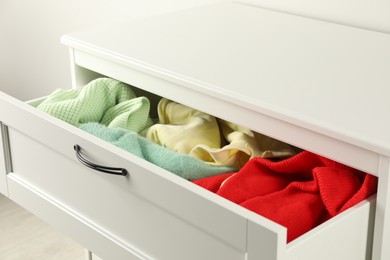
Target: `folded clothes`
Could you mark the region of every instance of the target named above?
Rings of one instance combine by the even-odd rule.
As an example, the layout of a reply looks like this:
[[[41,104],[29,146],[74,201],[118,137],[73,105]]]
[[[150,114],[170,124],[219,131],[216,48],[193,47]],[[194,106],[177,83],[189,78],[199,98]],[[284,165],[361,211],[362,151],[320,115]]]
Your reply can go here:
[[[287,241],[291,241],[330,218],[351,207],[372,195],[376,192],[377,182],[376,177],[306,151],[283,161],[275,162],[261,158],[255,158],[251,160],[237,173],[205,178],[193,181],[197,184],[221,196],[274,221],[286,227],[288,231]]]
[[[82,88],[78,89],[61,90],[59,89],[55,91],[44,100],[37,108],[77,127],[81,124],[89,122],[98,122],[107,126],[123,128],[131,131],[140,132],[152,124],[149,114],[150,107],[149,100],[145,97],[136,97],[131,87],[119,81],[109,78],[100,78],[92,81]]]
[[[234,169],[230,167],[208,165],[202,161],[187,155],[181,154],[170,150],[152,142],[134,132],[122,130],[124,129],[107,127],[97,123],[80,124],[80,129],[92,134],[125,150],[175,174],[186,179],[191,180],[202,178],[228,172],[234,171]]]
[[[291,146],[277,140],[255,133],[248,129],[220,119],[181,104],[162,98],[158,105],[158,109],[159,123],[152,126],[146,130],[145,137],[174,151],[189,155],[214,165],[223,165],[238,168],[242,167],[249,159],[254,157],[279,158],[292,156],[296,153]]]

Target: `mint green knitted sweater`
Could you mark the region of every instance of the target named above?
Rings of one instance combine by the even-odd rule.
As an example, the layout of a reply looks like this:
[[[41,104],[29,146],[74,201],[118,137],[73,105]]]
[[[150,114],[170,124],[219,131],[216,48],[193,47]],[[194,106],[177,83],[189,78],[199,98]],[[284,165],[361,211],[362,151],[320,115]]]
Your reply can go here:
[[[46,98],[37,108],[62,120],[77,127],[84,123],[95,122],[111,127],[122,128],[139,133],[152,124],[149,114],[150,107],[149,100],[145,97],[137,97],[129,85],[110,78],[100,78],[90,82],[82,88],[65,90],[58,89]]]

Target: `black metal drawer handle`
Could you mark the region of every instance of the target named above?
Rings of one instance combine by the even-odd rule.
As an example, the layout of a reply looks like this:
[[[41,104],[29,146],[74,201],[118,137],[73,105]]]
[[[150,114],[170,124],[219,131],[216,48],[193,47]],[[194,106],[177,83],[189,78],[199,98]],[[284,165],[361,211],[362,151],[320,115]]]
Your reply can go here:
[[[106,173],[111,174],[117,175],[121,175],[126,176],[128,173],[126,169],[122,168],[109,167],[105,166],[98,165],[89,161],[81,155],[81,148],[78,144],[74,145],[74,149],[76,152],[76,156],[79,161],[84,165],[92,169]]]

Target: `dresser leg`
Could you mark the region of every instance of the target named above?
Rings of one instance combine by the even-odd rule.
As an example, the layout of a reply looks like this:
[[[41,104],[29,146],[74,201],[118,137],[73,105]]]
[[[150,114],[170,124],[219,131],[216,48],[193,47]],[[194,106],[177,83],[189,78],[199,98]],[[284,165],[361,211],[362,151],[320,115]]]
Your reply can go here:
[[[377,198],[375,220],[374,236],[373,253],[372,260],[383,260],[390,259],[390,248],[388,245],[390,242],[390,175],[390,158],[382,156],[381,159],[379,173],[379,178]]]
[[[85,249],[85,259],[88,260],[92,260],[92,252],[87,249]]]

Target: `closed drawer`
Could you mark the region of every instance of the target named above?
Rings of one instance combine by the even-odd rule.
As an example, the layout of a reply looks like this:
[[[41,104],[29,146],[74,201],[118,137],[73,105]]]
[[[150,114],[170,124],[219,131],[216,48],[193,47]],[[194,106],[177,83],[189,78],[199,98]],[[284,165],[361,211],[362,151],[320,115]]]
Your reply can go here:
[[[230,202],[162,169],[42,112],[4,94],[0,94],[0,119],[8,128],[9,142],[12,161],[12,170],[8,175],[8,187],[10,197],[48,222],[60,229],[104,259],[261,259],[266,260],[283,259],[367,259],[370,255],[374,204],[375,198],[367,200],[340,214],[290,243],[286,244],[286,228]],[[124,168],[129,172],[129,176],[120,176],[110,175],[92,170],[78,163],[73,147],[77,143],[81,148],[81,153],[90,160],[99,164]]]

